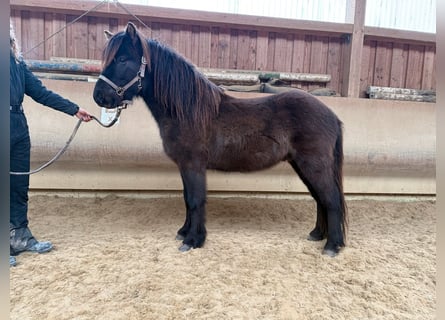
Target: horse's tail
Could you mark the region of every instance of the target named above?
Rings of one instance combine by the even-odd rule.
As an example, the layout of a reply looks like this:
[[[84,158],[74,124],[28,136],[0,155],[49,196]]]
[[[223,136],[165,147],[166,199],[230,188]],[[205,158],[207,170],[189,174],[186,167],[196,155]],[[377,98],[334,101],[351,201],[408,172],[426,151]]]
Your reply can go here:
[[[348,225],[348,217],[347,208],[344,195],[343,186],[343,162],[344,158],[343,147],[343,125],[341,121],[338,121],[340,130],[339,131],[335,145],[334,154],[334,168],[335,182],[338,188],[340,200],[340,207],[342,215],[341,220],[342,218],[342,229],[344,242],[346,242],[347,237]],[[345,243],[342,244],[345,245]]]

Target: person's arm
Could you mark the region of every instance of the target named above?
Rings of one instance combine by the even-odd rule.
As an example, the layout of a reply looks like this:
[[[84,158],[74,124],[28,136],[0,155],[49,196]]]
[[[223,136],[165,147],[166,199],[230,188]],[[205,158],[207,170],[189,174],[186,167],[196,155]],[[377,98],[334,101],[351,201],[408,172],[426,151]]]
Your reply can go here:
[[[24,70],[25,84],[25,94],[29,96],[34,100],[39,103],[70,115],[75,115],[76,117],[85,121],[91,121],[91,115],[85,110],[81,108],[73,102],[46,88],[43,84],[29,69],[23,61],[22,62]]]
[[[27,95],[37,102],[41,104],[71,115],[74,115],[78,112],[79,108],[76,104],[67,99],[52,91],[47,89],[43,84],[28,68],[25,63],[26,62],[21,62],[24,71],[25,89],[25,94]]]

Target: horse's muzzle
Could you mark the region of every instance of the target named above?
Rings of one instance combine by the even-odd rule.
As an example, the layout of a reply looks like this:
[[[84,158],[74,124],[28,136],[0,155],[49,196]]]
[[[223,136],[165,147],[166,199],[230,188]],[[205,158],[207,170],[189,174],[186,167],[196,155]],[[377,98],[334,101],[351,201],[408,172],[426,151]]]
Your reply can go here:
[[[95,86],[93,94],[93,98],[97,105],[101,107],[109,109],[113,109],[118,107],[124,104],[124,103],[121,97],[117,96],[114,91],[115,90],[110,90],[110,89],[103,81],[99,80],[98,81]]]

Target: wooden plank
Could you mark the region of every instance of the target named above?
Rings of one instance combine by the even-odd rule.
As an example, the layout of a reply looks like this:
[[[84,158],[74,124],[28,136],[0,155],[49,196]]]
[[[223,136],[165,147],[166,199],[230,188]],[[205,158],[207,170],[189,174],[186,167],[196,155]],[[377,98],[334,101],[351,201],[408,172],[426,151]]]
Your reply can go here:
[[[360,84],[360,88],[359,97],[366,97],[366,91],[368,86],[372,83],[373,77],[372,73],[369,72],[370,68],[371,60],[371,46],[370,42],[365,39],[364,45],[362,51],[362,59],[361,63],[362,65],[361,69]]]
[[[364,83],[365,85],[365,89],[364,89],[366,92],[366,86],[369,85],[374,85],[374,77],[375,65],[377,46],[377,41],[365,41],[365,48],[366,46],[369,53],[368,56],[367,64],[363,66],[366,68],[363,71],[367,80],[368,81]]]
[[[420,89],[421,87],[422,74],[423,64],[424,51],[425,47],[421,45],[410,45],[408,53],[407,74],[408,75],[406,81],[405,87],[415,89]]]
[[[336,37],[330,37],[328,43],[327,63],[326,68],[326,73],[331,75],[331,79],[329,83],[326,84],[326,87],[335,90],[336,92],[340,92],[340,74],[339,70],[341,69],[341,39]]]
[[[427,90],[427,89],[431,89],[435,87],[434,81],[435,77],[435,56],[436,58],[435,46],[427,46],[425,47],[424,56],[424,60],[422,78],[422,83],[421,88]]]
[[[160,28],[159,35],[159,39],[161,42],[170,46],[172,46],[172,34],[171,25],[167,23],[161,22],[159,26]]]
[[[321,41],[319,41],[318,37],[314,36],[312,37],[311,48],[310,65],[310,69],[309,69],[311,73],[321,73],[320,68],[323,62],[322,51],[322,45],[323,45]]]
[[[66,40],[67,42],[66,32],[66,28],[67,23],[65,14],[55,13],[53,16],[52,27],[53,32],[58,32],[49,42],[54,46],[53,51],[53,55],[57,57],[67,57],[67,47]]]
[[[311,65],[311,61],[312,53],[311,55],[312,47],[312,36],[308,35],[305,36],[304,51],[304,57],[303,72],[306,73],[310,73],[311,71],[310,69]]]
[[[96,33],[93,50],[91,52],[91,56],[89,56],[89,59],[98,60],[102,60],[102,53],[107,41],[105,34],[105,30],[112,32],[112,30],[116,30],[118,21],[115,19],[108,19],[99,17],[96,22]],[[95,30],[91,30],[92,34]]]
[[[436,69],[437,59],[437,55],[435,55],[433,61],[434,61],[432,71],[431,78],[431,88],[429,89],[436,89]]]
[[[374,85],[379,86],[389,86],[391,70],[392,52],[392,43],[386,42],[377,42],[376,54],[374,72]]]
[[[312,38],[314,38],[310,35],[306,35],[304,38],[304,52],[303,73],[309,73],[312,71],[310,70],[311,64],[311,60],[312,52],[311,54],[312,48]],[[307,83],[303,83],[298,87],[300,88],[307,91],[309,90],[309,86]]]
[[[327,63],[328,41],[328,37],[313,36],[312,41],[311,53],[310,68],[310,73],[322,74],[326,73]],[[321,87],[317,84],[314,84],[308,83],[308,90],[315,89]]]
[[[43,59],[45,55],[45,48],[44,43],[41,42],[45,40],[44,25],[44,14],[41,12],[35,12],[24,11],[22,14],[22,39],[26,41],[22,41],[19,39],[22,50],[23,55],[25,59]]]
[[[118,18],[112,18],[106,19],[108,18],[103,18],[102,20],[104,24],[104,30],[102,30],[105,40],[106,38],[104,34],[104,31],[107,30],[106,27],[107,23],[106,23],[108,20],[108,31],[115,33],[122,30],[123,29],[119,29],[119,24],[120,22]]]
[[[230,31],[228,28],[219,28],[218,43],[217,58],[217,62],[216,67],[219,68],[224,69],[228,69],[229,67],[230,55],[230,44],[231,40]]]
[[[151,20],[144,17],[139,17],[139,18],[143,23],[143,24],[138,21],[137,23],[138,29],[144,36],[148,38],[152,38],[152,30],[151,25],[152,21]],[[170,25],[174,24],[176,22],[170,22]],[[126,25],[128,22],[127,20],[127,22]]]
[[[293,39],[289,39],[293,36],[290,34],[283,34],[279,33],[281,34],[277,34],[275,41],[275,47],[274,64],[273,71],[284,71],[289,72],[291,71],[292,61]]]
[[[304,35],[300,34],[294,34],[293,38],[293,42],[292,61],[291,72],[303,72],[304,68],[305,58],[305,39]]]
[[[268,48],[267,53],[268,51],[268,55],[266,65],[266,70],[269,71],[276,71],[274,68],[274,62],[276,54],[276,33],[274,32],[270,32],[269,35]]]
[[[250,46],[249,38],[249,34],[247,30],[240,30],[238,31],[237,42],[237,69],[242,69],[244,70],[249,69],[249,44]]]
[[[171,45],[178,53],[183,54],[179,49],[181,46],[181,42],[182,40],[180,36],[181,25],[179,24],[173,24],[172,26],[172,30],[171,34],[172,38]]]
[[[247,70],[254,70],[256,65],[256,50],[257,44],[256,46],[257,40],[257,32],[255,31],[249,31],[249,39],[248,54],[249,60],[248,58],[248,63],[246,67]]]
[[[217,27],[212,27],[210,31],[211,32],[210,47],[210,68],[217,68],[218,58],[218,54],[219,28]]]
[[[199,40],[200,30],[200,26],[196,25],[192,25],[191,36],[191,55],[190,59],[195,65],[199,66],[199,52],[200,54],[199,45],[200,45]]]
[[[44,34],[46,38],[48,38],[43,45],[44,45],[44,53],[45,51],[44,59],[47,60],[52,56],[54,56],[54,52],[53,51],[55,47],[54,44],[54,37],[50,38],[54,33],[53,28],[53,22],[52,24],[53,18],[53,14],[51,13],[44,13]]]
[[[128,17],[122,18],[123,17],[119,17],[118,20],[118,27],[117,25],[118,29],[117,28],[116,32],[124,30],[124,29],[126,26],[129,20],[128,21]]]
[[[267,69],[268,59],[269,37],[269,33],[265,31],[258,31],[257,33],[256,50],[256,61],[255,69],[258,70],[265,70]]]
[[[86,49],[87,53],[87,58],[92,59],[94,57],[99,55],[97,47],[97,40],[99,33],[100,26],[97,25],[97,17],[87,17],[88,21],[87,27],[88,29],[87,35],[88,39],[87,38],[88,44]]]
[[[87,21],[85,16],[75,23],[70,25],[67,29],[67,57],[87,59],[87,50],[84,49],[88,47],[88,43],[87,32],[88,34],[87,25]],[[69,24],[74,20],[78,18],[77,16],[67,15],[67,24]]]
[[[229,67],[231,69],[238,69],[237,63],[238,51],[238,30],[233,28],[230,31],[230,44]]]
[[[160,23],[158,22],[152,22],[151,29],[152,34],[152,38],[156,40],[160,40],[161,39],[160,28]]]
[[[391,87],[403,87],[405,83],[406,79],[407,61],[407,54],[408,46],[404,44],[400,43],[393,43],[393,51],[391,63],[391,73],[389,85]]]
[[[199,47],[198,45],[199,51],[199,66],[202,67],[206,68],[210,67],[211,43],[210,45],[211,40],[211,36],[210,27],[206,26],[202,26],[200,27],[199,38]]]
[[[192,61],[192,26],[188,25],[181,25],[180,33],[180,37],[181,41],[180,41],[178,49],[185,57],[191,61]]]
[[[315,41],[320,44],[316,46],[318,47],[319,45],[320,49],[320,52],[318,53],[319,57],[318,59],[320,63],[317,68],[314,68],[314,73],[326,73],[327,66],[328,60],[329,40],[329,37],[320,36],[316,36]]]

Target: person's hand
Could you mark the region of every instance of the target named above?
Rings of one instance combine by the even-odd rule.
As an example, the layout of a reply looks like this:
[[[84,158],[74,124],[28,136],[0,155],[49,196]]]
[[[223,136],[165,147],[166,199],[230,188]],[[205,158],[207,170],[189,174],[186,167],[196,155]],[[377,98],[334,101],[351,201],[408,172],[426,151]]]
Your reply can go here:
[[[81,108],[80,107],[78,111],[75,115],[77,118],[82,120],[83,121],[88,122],[92,120],[92,116],[85,110]]]

